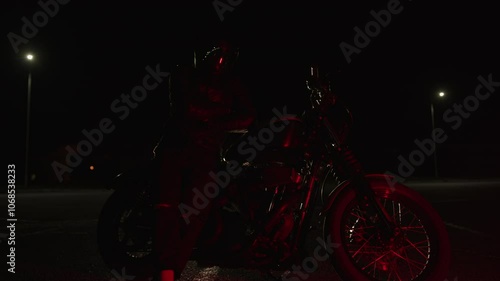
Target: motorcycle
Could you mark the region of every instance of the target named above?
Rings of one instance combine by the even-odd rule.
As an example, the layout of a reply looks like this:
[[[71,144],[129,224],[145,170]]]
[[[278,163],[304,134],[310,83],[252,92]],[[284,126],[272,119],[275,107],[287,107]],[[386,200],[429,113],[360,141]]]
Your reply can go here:
[[[235,267],[261,270],[274,280],[303,280],[305,275],[300,275],[296,265],[310,273],[318,267],[318,262],[329,260],[340,278],[351,281],[388,280],[445,280],[450,264],[450,244],[445,226],[439,215],[427,200],[415,191],[386,174],[366,174],[346,142],[353,123],[351,113],[320,75],[317,68],[312,67],[310,76],[305,79],[305,86],[310,102],[302,115],[277,117],[267,126],[258,126],[247,131],[228,133],[228,141],[222,145],[219,164],[222,170],[229,163],[239,163],[239,173],[232,173],[229,183],[215,198],[210,216],[191,258],[203,266]],[[151,274],[152,254],[152,239],[154,224],[153,198],[155,173],[159,172],[155,155],[149,164],[139,169],[119,174],[110,186],[114,191],[103,206],[98,223],[97,236],[100,253],[107,266],[117,270],[124,268],[137,274]],[[281,128],[252,159],[242,157],[241,143],[250,136],[256,136],[270,128]],[[319,243],[312,253],[306,245]],[[313,232],[319,233],[315,238],[311,238]]]

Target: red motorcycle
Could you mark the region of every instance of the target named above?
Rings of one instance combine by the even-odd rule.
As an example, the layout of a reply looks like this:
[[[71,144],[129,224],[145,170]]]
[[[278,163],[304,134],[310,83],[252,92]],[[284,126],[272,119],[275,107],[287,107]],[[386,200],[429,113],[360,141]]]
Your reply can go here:
[[[200,265],[258,269],[279,280],[304,280],[304,276],[317,269],[319,262],[329,260],[341,278],[348,281],[397,280],[444,280],[447,276],[450,260],[450,245],[446,229],[439,215],[421,195],[387,175],[365,173],[347,144],[347,136],[352,123],[351,113],[339,100],[328,84],[323,82],[315,68],[311,68],[311,76],[306,79],[306,88],[311,102],[301,116],[281,114],[262,126],[255,126],[248,131],[229,133],[227,142],[221,147],[220,162],[221,171],[225,170],[228,163],[237,163],[238,168],[216,198],[208,221],[192,257]],[[102,257],[110,269],[124,269],[137,275],[150,273],[153,228],[152,175],[158,171],[154,156],[150,164],[140,169],[119,174],[110,188],[115,189],[103,207],[98,224],[98,242]],[[264,146],[251,153],[244,149],[250,137],[257,138],[267,135]]]

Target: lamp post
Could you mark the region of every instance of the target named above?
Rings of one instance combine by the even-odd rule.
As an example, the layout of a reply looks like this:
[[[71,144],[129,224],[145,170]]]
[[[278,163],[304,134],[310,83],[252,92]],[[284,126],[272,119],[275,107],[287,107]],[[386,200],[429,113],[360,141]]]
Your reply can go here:
[[[434,175],[437,179],[438,177],[438,173],[437,154],[437,143],[435,143],[434,152]],[[431,98],[430,109],[431,113],[432,131],[432,135],[435,129],[434,107],[434,105],[432,100]],[[443,98],[445,95],[445,93],[444,92],[440,92],[438,95],[439,98]]]
[[[30,122],[30,114],[31,94],[31,90],[32,78],[31,69],[32,68],[28,67],[29,71],[28,75],[27,94],[27,110],[26,131],[25,156],[25,187],[28,187],[29,183],[29,179],[28,174],[29,176],[28,168],[30,167],[28,166],[29,160],[29,144]],[[32,54],[27,54],[26,59],[30,62],[35,58]]]

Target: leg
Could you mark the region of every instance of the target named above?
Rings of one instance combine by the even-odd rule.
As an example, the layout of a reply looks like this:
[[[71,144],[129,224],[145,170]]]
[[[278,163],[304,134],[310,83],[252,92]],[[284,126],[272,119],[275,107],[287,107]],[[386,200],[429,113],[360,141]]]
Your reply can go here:
[[[156,215],[156,227],[154,235],[154,255],[157,263],[155,267],[158,273],[164,270],[172,270],[176,268],[176,260],[178,257],[180,241],[180,234],[179,230],[180,224],[180,213],[178,208],[181,198],[182,176],[181,178],[182,166],[180,162],[182,152],[176,151],[172,149],[167,149],[162,155],[160,172],[157,184],[157,200],[155,205]],[[180,276],[180,272],[175,272],[175,276]],[[160,279],[163,280],[170,280],[168,279]]]
[[[177,268],[183,271],[191,255],[193,250],[207,220],[214,199],[206,197],[208,201],[208,204],[203,204],[204,208],[196,208],[197,206],[192,202],[196,193],[194,192],[195,188],[203,194],[205,185],[213,181],[209,174],[211,171],[216,172],[216,163],[218,150],[214,149],[209,149],[197,147],[194,147],[189,150],[190,157],[189,158],[193,165],[194,165],[193,170],[192,182],[184,193],[183,199],[183,203],[191,207],[195,207],[199,213],[197,214],[191,214],[189,217],[189,223],[185,226],[187,227],[186,232],[182,239],[181,247],[177,261]],[[182,223],[186,224],[186,221],[182,219]]]

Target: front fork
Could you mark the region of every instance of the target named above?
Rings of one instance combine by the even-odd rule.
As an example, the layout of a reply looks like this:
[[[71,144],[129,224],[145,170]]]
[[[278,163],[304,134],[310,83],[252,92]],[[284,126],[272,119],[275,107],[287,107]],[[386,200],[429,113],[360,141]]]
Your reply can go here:
[[[364,176],[365,174],[360,163],[349,148],[343,147],[336,150],[339,152],[341,163],[348,176],[352,181],[355,189],[358,201],[360,202],[361,208],[369,214],[375,214],[380,219],[377,221],[383,235],[388,238],[393,236],[395,231],[395,226],[393,217],[389,214],[380,201],[376,197],[374,192],[371,188],[370,185]]]
[[[381,204],[379,200],[377,200],[374,193],[369,184],[364,177],[365,173],[360,162],[357,159],[351,150],[345,145],[339,145],[343,143],[328,118],[320,117],[321,122],[318,124],[318,128],[323,125],[326,129],[333,142],[332,146],[327,146],[327,150],[336,158],[339,167],[354,184],[357,197],[362,206],[367,212],[375,214],[380,218],[380,226],[383,234],[391,237],[394,232],[394,223],[392,218]]]

